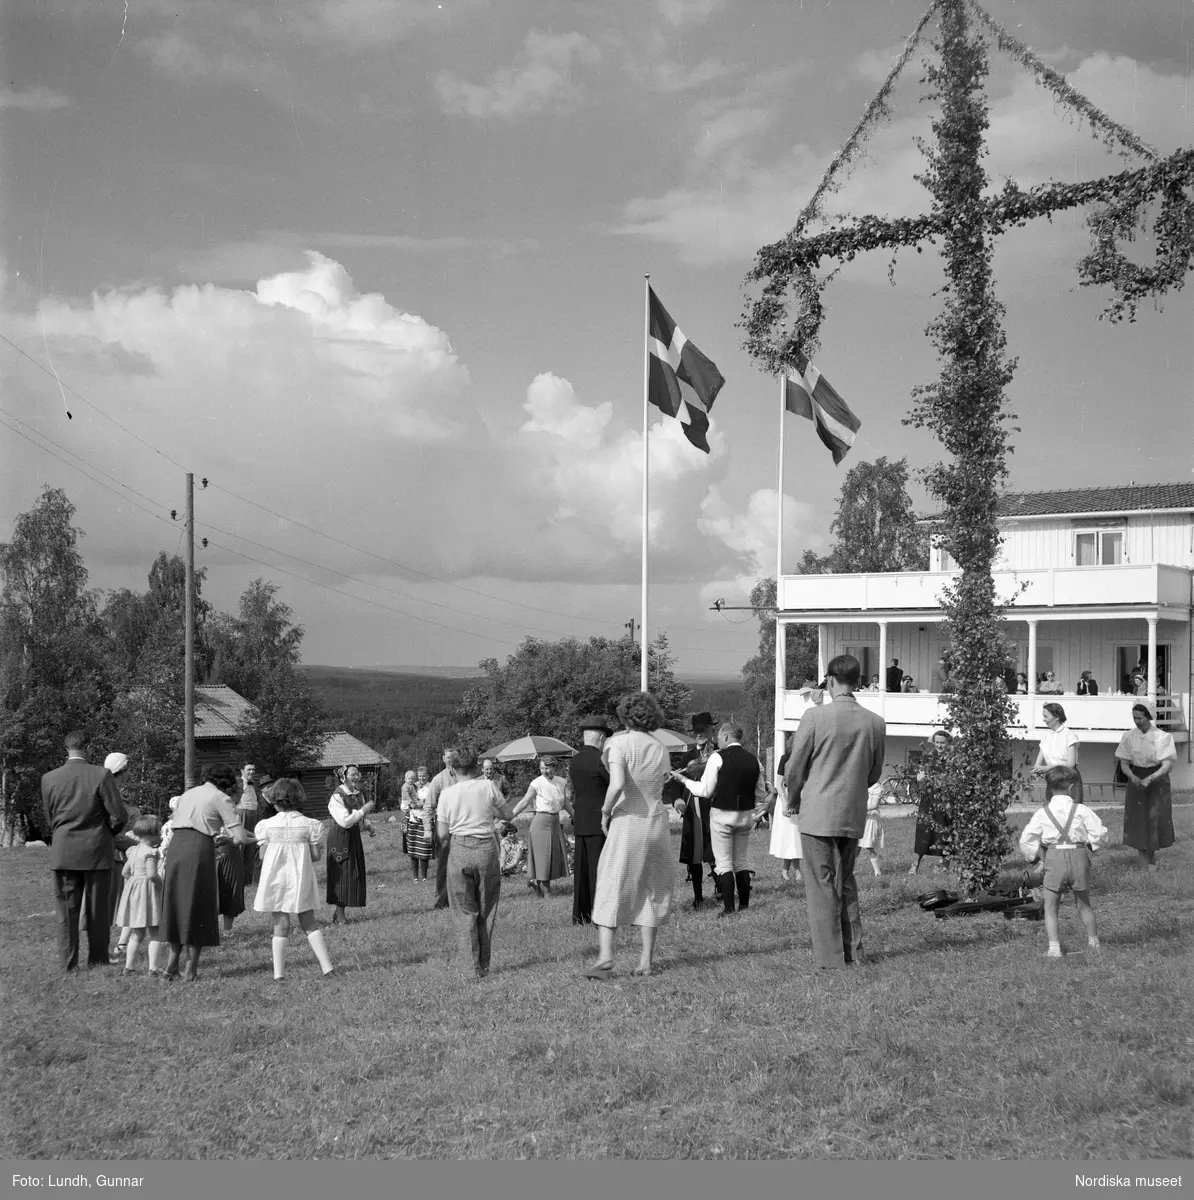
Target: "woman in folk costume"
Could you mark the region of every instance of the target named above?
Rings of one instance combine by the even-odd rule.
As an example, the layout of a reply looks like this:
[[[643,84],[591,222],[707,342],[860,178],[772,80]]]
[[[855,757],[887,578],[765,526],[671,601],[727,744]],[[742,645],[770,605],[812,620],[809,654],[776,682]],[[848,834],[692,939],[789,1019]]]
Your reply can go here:
[[[372,835],[373,829],[367,818],[375,806],[373,801],[366,801],[359,787],[361,776],[359,769],[355,765],[337,770],[341,782],[329,799],[328,810],[334,822],[328,836],[328,853],[326,899],[328,904],[333,906],[333,925],[347,920],[345,909],[349,907],[364,907],[366,903],[366,868],[361,833],[362,827]]]
[[[674,799],[674,807],[682,816],[679,862],[688,866],[688,876],[693,888],[693,909],[699,909],[703,902],[703,875],[705,863],[712,867],[714,860],[710,832],[709,818],[711,799],[698,799],[685,792]],[[712,713],[702,712],[693,715],[691,728],[696,740],[696,747],[686,753],[680,767],[682,773],[693,779],[701,780],[709,758],[713,751],[712,732],[715,721]]]
[[[1135,728],[1123,735],[1114,755],[1127,782],[1123,822],[1123,844],[1136,849],[1141,865],[1156,871],[1156,852],[1175,844],[1170,776],[1177,754],[1173,735],[1157,728],[1152,719],[1152,712],[1146,704],[1138,703],[1131,708]]]

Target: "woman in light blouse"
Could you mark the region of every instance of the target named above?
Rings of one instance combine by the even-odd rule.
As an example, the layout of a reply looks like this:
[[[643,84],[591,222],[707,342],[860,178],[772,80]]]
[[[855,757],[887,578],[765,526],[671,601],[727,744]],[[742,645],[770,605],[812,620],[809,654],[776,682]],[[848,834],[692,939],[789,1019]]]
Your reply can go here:
[[[160,938],[171,946],[163,979],[170,981],[178,978],[181,952],[187,950],[184,980],[195,980],[202,947],[220,945],[215,837],[224,829],[238,847],[254,843],[254,837],[245,830],[230,797],[237,779],[232,767],[222,764],[205,768],[202,783],[179,796],[170,821],[173,832],[163,880],[163,914],[160,926]]]
[[[1169,774],[1176,760],[1176,749],[1172,735],[1153,725],[1151,710],[1144,704],[1135,704],[1131,710],[1135,728],[1124,733],[1114,754],[1127,781],[1127,791],[1124,810],[1123,843],[1137,850],[1141,865],[1156,871],[1155,853],[1174,844],[1171,789]]]
[[[372,835],[373,830],[367,818],[375,806],[374,801],[366,801],[359,787],[361,775],[356,765],[342,769],[342,781],[329,799],[328,810],[334,822],[328,837],[326,902],[333,907],[333,924],[347,921],[345,909],[349,907],[364,907],[366,903],[366,870],[361,832],[363,828]]]
[[[560,810],[568,811],[570,819],[574,819],[569,783],[556,775],[557,763],[555,757],[547,756],[540,760],[540,775],[532,780],[524,796],[512,812],[515,817],[533,804],[535,813],[529,828],[528,886],[540,897],[550,893],[551,880],[568,877],[567,848],[562,834]]]
[[[1052,767],[1061,766],[1073,769],[1078,774],[1077,803],[1083,803],[1083,785],[1078,769],[1079,737],[1066,724],[1067,717],[1064,708],[1059,703],[1050,702],[1043,705],[1043,719],[1049,731],[1041,737],[1037,759],[1030,773],[1035,777],[1044,776]]]

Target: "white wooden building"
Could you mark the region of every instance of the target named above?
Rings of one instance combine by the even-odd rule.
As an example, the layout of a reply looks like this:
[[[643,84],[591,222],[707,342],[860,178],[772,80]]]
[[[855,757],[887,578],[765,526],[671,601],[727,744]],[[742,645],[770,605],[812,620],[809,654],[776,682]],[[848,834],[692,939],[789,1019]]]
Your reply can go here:
[[[1050,699],[1063,704],[1069,725],[1081,738],[1080,769],[1090,784],[1112,783],[1115,745],[1131,724],[1131,705],[1146,697],[1178,745],[1175,787],[1194,787],[1190,747],[1192,581],[1194,577],[1194,482],[1007,495],[1001,502],[1002,549],[995,576],[998,596],[1015,599],[1008,612],[1007,635],[1015,643],[1019,669],[1029,675],[1030,694],[1015,696],[1019,719],[1008,731],[1031,763],[1044,728],[1041,705]],[[788,624],[816,624],[818,631],[820,679],[831,657],[851,652],[862,662],[865,679],[878,672],[882,684],[893,657],[916,682],[916,693],[860,692],[859,700],[887,721],[889,767],[897,767],[946,717],[932,689],[936,663],[947,646],[938,603],[940,589],[956,570],[943,548],[933,547],[929,572],[782,576],[778,590],[778,628],[781,640]],[[776,680],[780,731],[793,730],[810,700],[801,680]],[[1045,697],[1036,693],[1037,675],[1052,670],[1065,694]],[[1137,664],[1147,669],[1147,697],[1125,693]],[[1100,689],[1096,697],[1075,694],[1081,671],[1090,670]]]

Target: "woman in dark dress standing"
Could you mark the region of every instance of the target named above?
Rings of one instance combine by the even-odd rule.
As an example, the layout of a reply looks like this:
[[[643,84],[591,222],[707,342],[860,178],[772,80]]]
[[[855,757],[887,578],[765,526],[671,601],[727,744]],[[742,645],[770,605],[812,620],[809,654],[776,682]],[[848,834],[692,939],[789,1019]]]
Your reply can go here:
[[[363,828],[372,835],[374,829],[366,818],[375,806],[373,801],[366,801],[359,788],[361,777],[359,769],[354,765],[343,769],[342,781],[329,800],[328,809],[334,823],[328,836],[327,849],[327,903],[333,906],[333,924],[347,921],[346,908],[364,907],[366,903],[366,870],[361,832]]]
[[[946,814],[934,808],[929,795],[922,795],[918,805],[917,823],[915,829],[914,852],[917,856],[916,861],[908,873],[916,875],[925,856],[941,857],[943,852],[937,841]],[[925,758],[945,750],[952,740],[948,732],[939,729],[932,736],[932,740],[924,745]],[[924,771],[918,773],[918,780],[924,781]]]

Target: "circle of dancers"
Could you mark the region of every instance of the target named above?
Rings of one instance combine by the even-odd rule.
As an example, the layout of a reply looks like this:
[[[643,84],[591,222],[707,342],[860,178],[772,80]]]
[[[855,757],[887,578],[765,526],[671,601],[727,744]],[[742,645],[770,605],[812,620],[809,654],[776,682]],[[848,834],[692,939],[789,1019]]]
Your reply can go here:
[[[435,879],[434,908],[448,910],[457,934],[457,964],[480,980],[490,973],[494,925],[503,883],[525,869],[529,889],[542,900],[560,878],[573,877],[573,924],[597,926],[597,955],[582,971],[592,981],[615,977],[618,930],[638,927],[639,954],[632,975],[656,974],[656,941],[675,904],[676,853],[670,833],[671,813],[680,815],[679,854],[697,911],[705,907],[704,872],[710,870],[718,919],[750,910],[753,874],[747,855],[753,830],[770,823],[769,851],[786,882],[803,882],[815,966],[830,971],[865,961],[855,868],[861,851],[878,876],[883,837],[879,806],[886,745],[884,721],[857,702],[860,663],[846,654],[830,662],[822,701],[807,709],[771,781],[734,721],[717,723],[707,711],[693,717],[694,744],[674,767],[655,732],[663,727],[664,714],[650,693],[630,693],[617,706],[618,729],[600,713],[581,721],[583,746],[565,763],[546,755],[522,797],[512,800],[496,763],[463,746],[446,747],[440,772],[407,771],[401,787],[402,846],[416,886]],[[273,978],[284,980],[291,927],[298,923],[325,979],[336,973],[317,915],[320,900],[315,865],[326,854],[325,900],[337,925],[367,904],[365,838],[376,834],[357,766],[341,768],[328,803],[329,826],[304,814],[305,792],[297,779],[259,780],[255,767],[208,766],[200,783],[171,799],[168,821],[126,807],[119,786],[129,758],[113,752],[101,766],[89,763],[87,735],[75,730],[65,737],[66,763],[41,778],[61,969],[80,969],[81,932],[87,933],[87,967],[119,966],[130,976],[145,945],[148,974],[165,982],[197,980],[203,949],[218,946],[245,908],[245,886],[256,885],[252,908],[271,917]],[[1084,801],[1077,735],[1067,728],[1063,706],[1051,703],[1034,775],[1044,779],[1045,803],[1032,815],[1019,841],[1024,858],[1041,863],[1049,957],[1061,957],[1060,897],[1072,890],[1090,949],[1099,947],[1091,890],[1093,860],[1108,831]],[[1149,871],[1174,839],[1169,773],[1176,760],[1174,741],[1140,702],[1115,754],[1127,788],[1123,839]],[[943,851],[932,834],[948,816],[924,810],[918,814],[914,866]],[[929,754],[950,754],[951,736],[940,729],[925,747]],[[514,820],[531,812],[526,844],[520,840]],[[567,812],[574,830],[570,847],[560,815]],[[115,950],[108,950],[112,926],[120,930]]]

